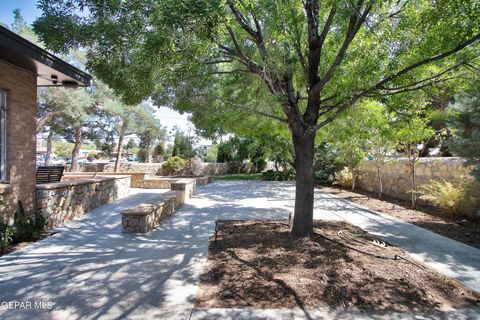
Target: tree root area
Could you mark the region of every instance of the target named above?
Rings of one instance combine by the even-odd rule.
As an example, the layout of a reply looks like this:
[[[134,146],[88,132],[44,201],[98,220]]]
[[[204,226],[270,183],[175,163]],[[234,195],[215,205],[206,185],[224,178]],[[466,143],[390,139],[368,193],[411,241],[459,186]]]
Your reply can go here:
[[[437,273],[409,257],[399,248],[379,241],[361,229],[346,222],[315,221],[315,234],[309,239],[292,239],[288,221],[222,221],[218,222],[217,234],[211,237],[207,265],[200,279],[200,289],[196,299],[196,306],[208,308],[216,307],[283,308],[310,308],[349,309],[370,312],[413,312],[445,311],[452,308],[471,307],[480,302],[480,296],[457,282]]]

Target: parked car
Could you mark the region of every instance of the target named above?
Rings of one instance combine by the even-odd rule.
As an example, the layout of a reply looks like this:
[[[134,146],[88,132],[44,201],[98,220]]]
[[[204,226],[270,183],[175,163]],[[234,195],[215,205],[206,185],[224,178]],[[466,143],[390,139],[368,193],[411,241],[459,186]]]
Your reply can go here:
[[[116,162],[116,159],[118,158],[114,157],[110,159],[110,162]],[[126,159],[122,157],[121,159],[120,157],[120,162],[127,162],[127,159]]]
[[[138,162],[139,160],[138,156],[129,156],[127,159],[127,161],[132,162]]]
[[[62,158],[57,158],[59,159],[54,159],[51,161],[51,165],[56,166],[65,166],[66,163],[64,159]]]

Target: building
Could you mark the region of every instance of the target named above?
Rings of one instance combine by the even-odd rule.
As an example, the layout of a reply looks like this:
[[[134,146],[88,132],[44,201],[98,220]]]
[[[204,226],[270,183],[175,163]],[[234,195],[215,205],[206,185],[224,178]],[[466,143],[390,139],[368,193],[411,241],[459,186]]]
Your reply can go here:
[[[27,214],[35,211],[36,175],[36,127],[37,87],[46,86],[62,86],[74,89],[80,86],[90,86],[91,76],[67,63],[7,29],[0,26],[0,195],[1,199],[0,220],[11,222],[17,208],[21,205]]]

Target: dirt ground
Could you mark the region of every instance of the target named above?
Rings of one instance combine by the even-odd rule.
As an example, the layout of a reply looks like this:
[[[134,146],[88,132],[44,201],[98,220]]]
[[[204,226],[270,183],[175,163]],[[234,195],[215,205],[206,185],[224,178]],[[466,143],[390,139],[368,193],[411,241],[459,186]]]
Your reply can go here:
[[[387,214],[418,226],[432,231],[447,237],[480,249],[480,220],[474,220],[463,218],[452,219],[447,217],[444,212],[433,207],[421,206],[416,210],[410,209],[410,202],[386,196],[381,200],[377,199],[373,194],[359,190],[353,192],[334,187],[319,187],[320,190],[333,194],[339,197],[361,205],[373,210]]]
[[[8,254],[21,249],[30,245],[36,242],[46,238],[51,235],[55,234],[55,232],[49,231],[45,231],[40,235],[39,239],[38,239],[34,241],[25,241],[10,245],[4,252],[0,252],[0,257],[4,255]]]
[[[444,310],[453,307],[468,307],[480,302],[480,296],[456,282],[434,272],[426,267],[408,258],[400,248],[391,246],[381,247],[382,241],[372,244],[373,239],[364,231],[352,225],[342,222],[315,221],[315,236],[310,240],[293,240],[290,235],[290,227],[287,221],[221,221],[218,225],[217,239],[211,237],[207,267],[202,276],[196,303],[198,307],[244,307],[265,308],[322,307],[360,310],[368,312],[407,311],[416,311],[420,312]]]

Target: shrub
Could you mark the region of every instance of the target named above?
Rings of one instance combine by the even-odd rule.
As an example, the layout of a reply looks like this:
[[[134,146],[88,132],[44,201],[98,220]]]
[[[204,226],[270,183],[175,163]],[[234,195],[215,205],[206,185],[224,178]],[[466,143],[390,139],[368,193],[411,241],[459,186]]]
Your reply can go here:
[[[153,156],[154,156],[156,161],[162,161],[165,154],[165,148],[163,144],[164,143],[160,143],[156,145],[153,150]]]
[[[166,162],[163,163],[162,167],[164,171],[164,174],[168,175],[177,174],[181,173],[186,167],[187,163],[187,161],[177,156],[172,156],[174,157],[169,157]]]
[[[141,148],[140,150],[139,148],[137,155],[139,159],[139,162],[144,163],[148,162],[148,150]]]
[[[254,161],[255,168],[255,172],[258,173],[262,172],[267,166],[267,161],[264,159],[260,159],[255,162]]]
[[[43,231],[46,224],[46,220],[43,216],[39,215],[34,215],[36,216],[25,218],[21,218],[15,222],[15,233],[13,237],[13,240],[15,243],[25,241],[34,241],[38,239],[41,235]]]
[[[13,242],[16,243],[24,241],[34,241],[38,239],[44,230],[46,223],[46,218],[41,215],[37,214],[30,216],[26,216],[22,204],[19,200],[17,209],[15,213],[14,223],[14,227],[15,231],[13,237]]]
[[[0,252],[2,253],[13,244],[25,241],[34,241],[39,239],[44,230],[47,221],[43,216],[36,214],[33,216],[26,216],[20,201],[19,201],[17,209],[15,213],[14,223],[12,226],[5,223],[0,223]]]
[[[268,170],[262,173],[262,178],[263,180],[272,181],[285,181],[294,180],[295,178],[295,171],[291,170],[281,171]]]
[[[15,236],[15,228],[4,223],[0,223],[0,253],[3,253],[10,245],[12,243]]]
[[[198,176],[202,175],[203,171],[203,166],[204,168],[203,162],[201,159],[197,158],[193,158],[189,160],[187,165],[186,168],[186,174],[190,176]]]
[[[335,173],[335,178],[334,185],[338,185],[344,188],[351,188],[353,179],[353,175],[350,169],[346,167],[343,168],[343,169]]]
[[[331,185],[334,181],[334,175],[336,171],[341,170],[342,166],[336,164],[337,153],[335,149],[330,145],[324,142],[316,146],[315,145],[314,164],[314,172],[315,182],[320,184]]]
[[[467,197],[467,183],[463,181],[461,183],[455,184],[445,180],[439,181],[432,180],[427,184],[419,187],[418,192],[420,194],[419,198],[427,201],[438,207],[447,211],[450,215],[457,216],[461,214],[463,202]]]
[[[227,173],[231,174],[235,174],[240,173],[243,165],[244,164],[240,161],[229,161],[227,164]]]

